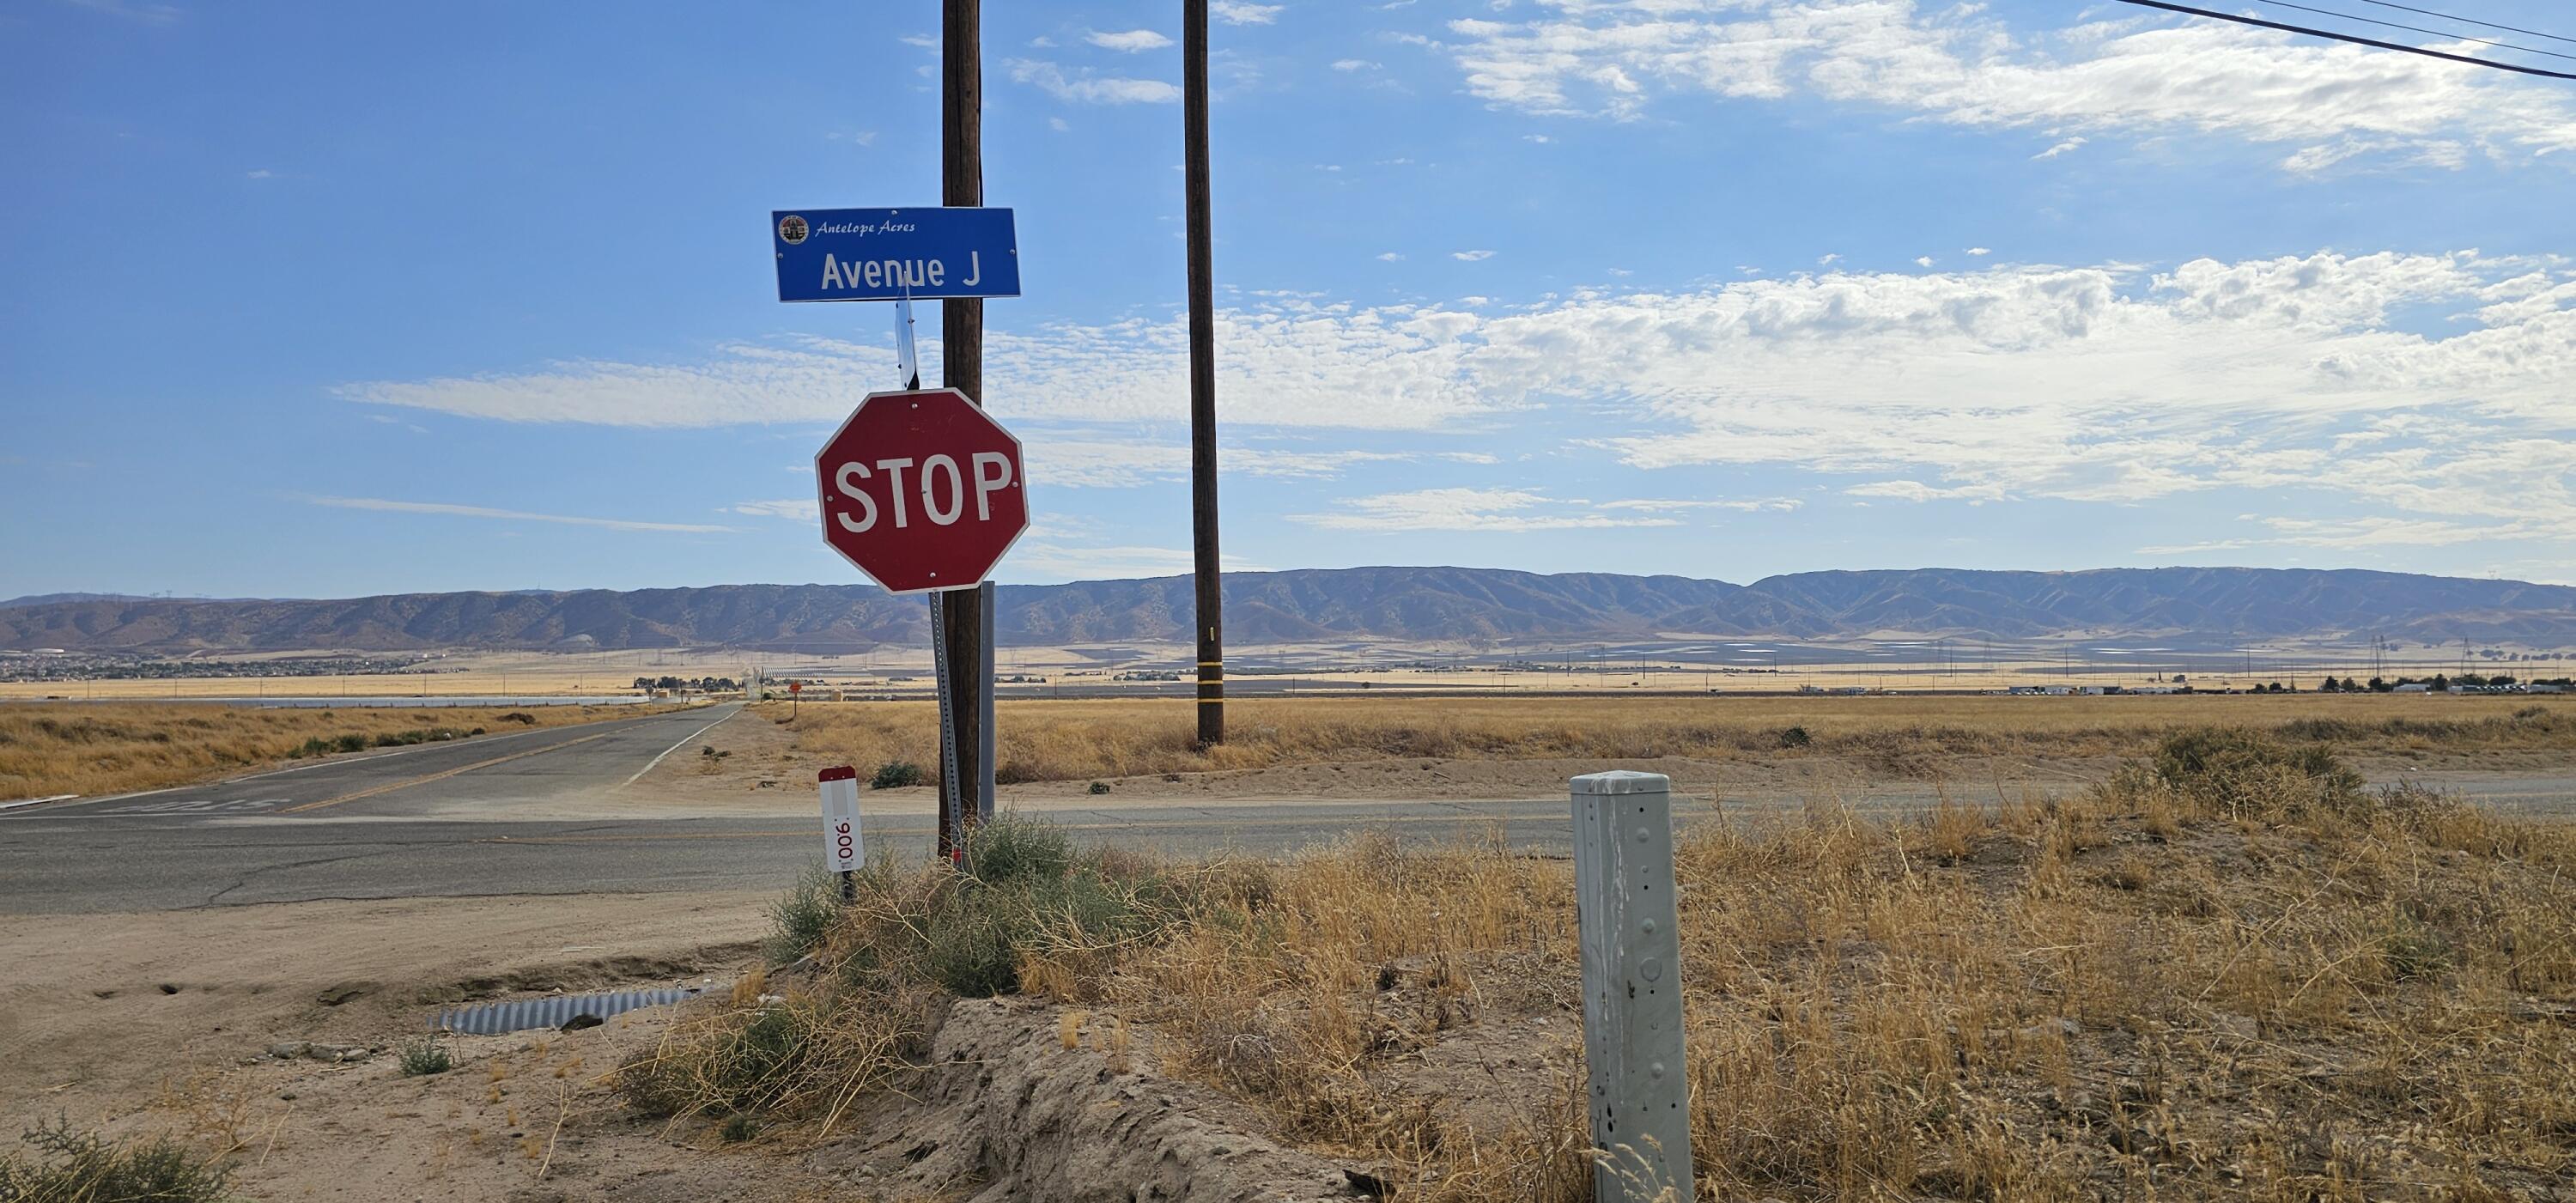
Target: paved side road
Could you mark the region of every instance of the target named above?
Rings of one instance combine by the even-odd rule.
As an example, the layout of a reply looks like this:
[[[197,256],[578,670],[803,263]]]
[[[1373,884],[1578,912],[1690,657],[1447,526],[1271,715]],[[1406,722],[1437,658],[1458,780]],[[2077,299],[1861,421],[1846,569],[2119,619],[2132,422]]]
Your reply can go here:
[[[778,817],[552,819],[519,817],[552,799],[609,797],[633,784],[660,757],[682,753],[740,707],[730,705],[344,757],[216,783],[0,813],[0,914],[76,913],[189,908],[302,900],[779,888],[821,852],[819,823]],[[1050,808],[1046,816],[1084,838],[1191,856],[1228,850],[1277,856],[1377,825],[1424,838],[1501,838],[1516,848],[1562,852],[1570,843],[1567,802],[1543,799],[1469,802],[1422,800],[1241,802]],[[2416,778],[2501,810],[2566,814],[2576,810],[2576,781],[2551,775],[2446,773]],[[871,851],[927,856],[935,821],[920,809],[891,812],[871,801],[865,833]],[[1875,783],[1854,804],[1872,812],[1904,813],[1936,803],[1938,790],[1913,783]],[[1765,808],[1762,803],[1729,802],[1730,814]]]
[[[660,757],[682,753],[740,707],[731,705],[339,758],[215,783],[0,813],[0,913],[35,914],[169,909],[323,899],[778,888],[821,853],[820,826],[781,818],[554,820],[514,818],[517,809],[553,798],[602,795],[629,786]],[[1374,823],[1444,836],[1501,829],[1525,846],[1563,845],[1564,806],[1548,802],[1319,802],[1090,808],[1052,812],[1049,818],[1087,837],[1193,855],[1231,849],[1254,855],[1279,855]],[[865,833],[871,851],[926,857],[936,826],[930,814],[871,812]]]

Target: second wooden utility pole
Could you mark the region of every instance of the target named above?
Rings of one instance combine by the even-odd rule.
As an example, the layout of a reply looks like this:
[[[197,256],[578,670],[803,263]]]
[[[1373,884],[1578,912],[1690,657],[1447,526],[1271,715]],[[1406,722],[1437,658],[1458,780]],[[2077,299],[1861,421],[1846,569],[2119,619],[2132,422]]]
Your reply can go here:
[[[946,857],[962,847],[967,829],[993,809],[992,670],[992,585],[939,593],[957,765],[955,824],[943,806],[938,849]],[[943,205],[973,208],[983,203],[979,0],[943,0],[942,146]],[[943,381],[981,407],[982,299],[954,298],[942,300]]]
[[[1183,0],[1186,223],[1190,365],[1198,741],[1214,745],[1224,739],[1221,592],[1218,527],[1213,326],[1208,90],[1208,0]]]

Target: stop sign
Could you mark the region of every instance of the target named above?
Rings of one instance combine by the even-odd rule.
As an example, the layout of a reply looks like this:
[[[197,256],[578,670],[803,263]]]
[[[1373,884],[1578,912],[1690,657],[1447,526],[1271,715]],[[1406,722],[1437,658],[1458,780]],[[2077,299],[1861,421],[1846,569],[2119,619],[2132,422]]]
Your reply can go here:
[[[898,594],[971,587],[981,582],[1028,525],[1020,442],[955,389],[871,393],[816,456],[824,540],[885,589]]]

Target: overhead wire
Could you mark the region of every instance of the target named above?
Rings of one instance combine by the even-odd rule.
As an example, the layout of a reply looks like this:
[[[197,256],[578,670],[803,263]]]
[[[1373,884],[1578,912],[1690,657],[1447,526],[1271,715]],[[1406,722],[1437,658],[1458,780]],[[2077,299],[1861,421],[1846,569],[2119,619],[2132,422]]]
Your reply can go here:
[[[2524,34],[2572,44],[2576,44],[2576,38],[2572,38],[2503,24],[2395,3],[2390,0],[2363,0],[2364,3],[2495,29]]]
[[[2299,10],[2337,18],[2481,44],[2524,53],[2576,61],[2575,55],[2521,46],[2516,44],[2479,38],[2447,31],[2437,30],[2312,7],[2283,0],[2260,0],[2260,2],[2276,7]]]
[[[2184,5],[2161,0],[2119,0],[2128,4],[2345,42],[2511,72],[2557,79],[2576,80],[2576,74],[2456,54],[2355,35]]]

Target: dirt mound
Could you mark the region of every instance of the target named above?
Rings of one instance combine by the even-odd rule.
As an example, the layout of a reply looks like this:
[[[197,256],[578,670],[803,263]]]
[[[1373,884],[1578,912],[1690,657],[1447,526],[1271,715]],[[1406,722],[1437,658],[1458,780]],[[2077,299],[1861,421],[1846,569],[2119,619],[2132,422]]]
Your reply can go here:
[[[1040,1198],[1078,1203],[1150,1200],[1172,1203],[1283,1203],[1375,1197],[1383,1189],[1368,1171],[1286,1148],[1249,1132],[1256,1122],[1245,1107],[1208,1090],[1138,1070],[1158,1061],[1150,1032],[1083,1012],[997,999],[954,1003],[936,1039],[928,1078],[909,1104],[869,1126],[878,1134],[817,1157],[819,1163],[847,1157],[846,1178],[899,1196],[902,1190],[945,1191],[964,1181],[983,1184],[973,1203]]]

